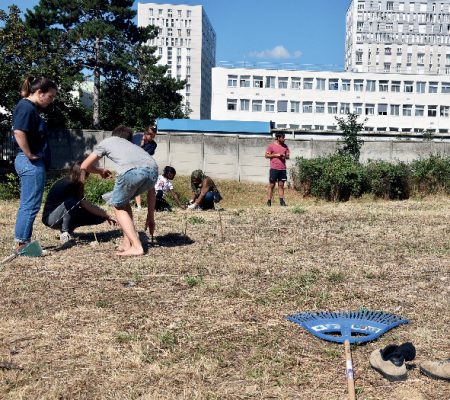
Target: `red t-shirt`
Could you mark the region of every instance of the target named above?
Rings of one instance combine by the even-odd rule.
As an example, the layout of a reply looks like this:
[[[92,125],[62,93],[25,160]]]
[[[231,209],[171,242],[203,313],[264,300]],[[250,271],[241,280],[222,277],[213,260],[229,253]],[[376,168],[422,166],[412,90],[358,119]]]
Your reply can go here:
[[[275,142],[272,142],[267,148],[266,153],[270,154],[277,153],[287,155],[289,155],[289,149],[287,145],[283,144],[281,145]],[[286,160],[285,158],[279,159],[281,158],[271,158],[270,161],[270,167],[271,169],[280,170],[286,170]]]

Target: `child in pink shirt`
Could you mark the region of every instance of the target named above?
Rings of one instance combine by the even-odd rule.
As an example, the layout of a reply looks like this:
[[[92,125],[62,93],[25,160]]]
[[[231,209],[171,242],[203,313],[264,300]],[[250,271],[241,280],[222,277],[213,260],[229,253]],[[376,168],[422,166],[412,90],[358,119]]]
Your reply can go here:
[[[288,147],[285,143],[285,134],[281,132],[277,132],[275,135],[276,140],[267,147],[265,157],[266,158],[270,159],[270,169],[268,195],[267,206],[271,206],[274,187],[276,182],[278,182],[278,191],[280,202],[280,206],[286,206],[284,199],[284,184],[287,180],[286,161],[290,156],[290,152]]]

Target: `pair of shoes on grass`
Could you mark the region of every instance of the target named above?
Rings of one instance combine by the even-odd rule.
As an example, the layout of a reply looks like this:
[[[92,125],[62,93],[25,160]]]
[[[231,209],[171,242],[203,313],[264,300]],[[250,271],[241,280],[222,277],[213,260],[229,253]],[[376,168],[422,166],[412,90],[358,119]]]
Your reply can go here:
[[[406,362],[411,361],[416,357],[416,350],[412,343],[407,342],[399,346],[395,345],[389,345],[383,349],[378,349],[373,351],[370,357],[370,363],[372,367],[383,375],[387,379],[390,381],[403,381],[407,379],[407,369]],[[427,361],[421,364],[420,371],[424,374],[434,379],[440,379],[450,381],[450,359],[446,360],[438,361]]]
[[[280,198],[280,206],[285,207],[287,206],[283,198]],[[273,202],[269,199],[266,204],[269,207],[271,207],[272,203]]]

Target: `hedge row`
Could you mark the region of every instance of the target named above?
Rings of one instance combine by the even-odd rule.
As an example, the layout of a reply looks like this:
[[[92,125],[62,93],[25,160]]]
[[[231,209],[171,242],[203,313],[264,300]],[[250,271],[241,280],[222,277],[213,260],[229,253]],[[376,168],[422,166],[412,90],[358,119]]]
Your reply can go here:
[[[291,172],[293,178],[294,188],[306,196],[310,195],[330,201],[347,201],[351,197],[359,197],[365,193],[371,193],[377,198],[404,200],[410,197],[411,193],[423,193],[427,194],[442,193],[450,194],[450,156],[432,155],[428,158],[416,160],[408,164],[403,162],[391,163],[383,161],[371,161],[365,165],[355,161],[352,157],[340,154],[335,154],[330,156],[312,159],[298,158]]]

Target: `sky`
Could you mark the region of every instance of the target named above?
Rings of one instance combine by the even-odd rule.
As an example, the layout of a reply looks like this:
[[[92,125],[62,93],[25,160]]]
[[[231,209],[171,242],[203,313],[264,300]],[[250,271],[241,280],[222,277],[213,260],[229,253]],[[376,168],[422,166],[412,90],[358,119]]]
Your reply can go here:
[[[241,62],[258,63],[262,66],[266,63],[276,64],[312,65],[322,69],[343,69],[345,37],[345,16],[350,0],[218,0],[180,1],[174,0],[160,3],[199,5],[203,6],[216,33],[216,63],[227,62],[235,64]],[[0,9],[7,9],[9,5],[15,4],[22,10],[34,7],[40,0],[0,0]],[[141,4],[148,1],[141,0]],[[136,1],[134,7],[138,7]]]

